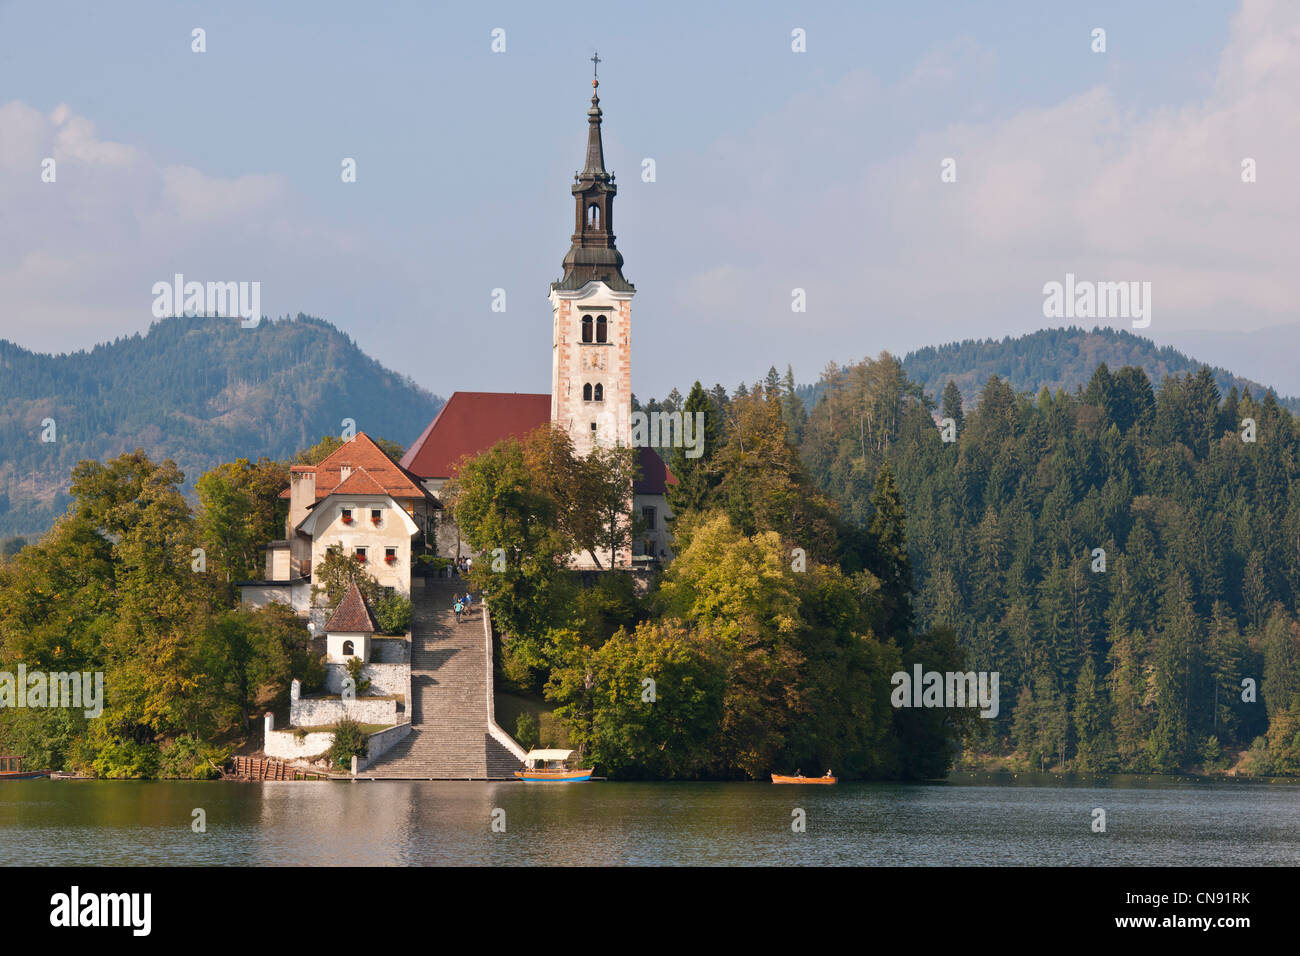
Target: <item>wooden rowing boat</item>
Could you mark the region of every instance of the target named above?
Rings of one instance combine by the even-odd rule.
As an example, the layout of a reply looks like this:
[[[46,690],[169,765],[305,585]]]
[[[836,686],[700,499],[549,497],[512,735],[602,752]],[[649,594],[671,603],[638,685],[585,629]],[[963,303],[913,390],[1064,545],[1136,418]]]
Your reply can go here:
[[[798,784],[821,785],[829,785],[837,783],[838,778],[831,776],[814,777],[794,776],[788,776],[771,773],[772,784]]]

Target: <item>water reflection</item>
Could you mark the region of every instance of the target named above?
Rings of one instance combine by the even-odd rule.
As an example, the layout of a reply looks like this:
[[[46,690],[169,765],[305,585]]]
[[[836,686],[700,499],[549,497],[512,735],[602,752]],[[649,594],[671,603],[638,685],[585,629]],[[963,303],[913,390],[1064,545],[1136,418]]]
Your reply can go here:
[[[768,784],[556,784],[400,782],[247,784],[167,782],[13,781],[0,784],[0,863],[158,865],[591,865],[646,864],[1015,865],[1298,865],[1300,855],[1300,785],[1121,777],[1082,780],[1025,775],[1015,778],[968,775],[929,785],[843,784],[833,788],[774,787]],[[1093,833],[1090,827],[1094,807],[1106,809],[1107,833]],[[807,832],[791,832],[791,810],[805,811]],[[190,829],[195,807],[206,811],[207,833]],[[492,832],[495,810],[504,811],[505,832]]]

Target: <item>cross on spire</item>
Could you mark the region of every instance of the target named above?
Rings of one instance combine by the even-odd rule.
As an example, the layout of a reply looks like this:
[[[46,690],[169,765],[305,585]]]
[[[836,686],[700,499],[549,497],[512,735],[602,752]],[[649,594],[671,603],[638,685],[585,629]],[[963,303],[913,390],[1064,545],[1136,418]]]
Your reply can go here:
[[[591,59],[593,63],[593,78],[595,83],[598,83],[598,65],[601,60],[598,54],[598,51],[594,51],[593,56]]]

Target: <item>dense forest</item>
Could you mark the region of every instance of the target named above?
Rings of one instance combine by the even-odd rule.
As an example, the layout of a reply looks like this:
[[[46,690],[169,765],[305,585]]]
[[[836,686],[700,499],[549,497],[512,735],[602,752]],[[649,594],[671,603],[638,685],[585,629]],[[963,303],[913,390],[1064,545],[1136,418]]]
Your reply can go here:
[[[285,459],[323,434],[339,434],[343,418],[353,418],[357,430],[380,431],[403,444],[413,441],[441,407],[442,400],[369,358],[351,339],[326,322],[299,314],[295,319],[265,320],[250,329],[231,319],[171,318],[154,323],[146,334],[121,338],[90,350],[54,356],[34,353],[0,339],[0,442],[7,451],[0,461],[0,538],[10,535],[39,536],[70,506],[69,475],[78,461],[106,459],[139,447],[155,459],[174,459],[190,484],[203,470],[243,456]]]
[[[951,628],[974,669],[1001,673],[1001,714],[966,740],[967,758],[998,756],[1018,767],[1166,772],[1193,767],[1255,773],[1300,772],[1300,424],[1270,393],[1260,397],[1231,388],[1225,396],[1208,368],[1152,384],[1142,368],[1097,366],[1084,388],[1021,394],[998,376],[988,379],[969,413],[954,382],[933,400],[895,358],[884,355],[823,375],[818,404],[806,410],[788,372],[727,394],[720,387],[707,394],[707,411],[727,429],[737,402],[760,396],[780,408],[784,427],[818,489],[836,502],[845,521],[862,528],[880,520],[874,496],[883,473],[896,479],[905,525],[917,631]],[[716,449],[694,466],[677,455],[673,468],[718,470]],[[693,502],[689,477],[673,500],[688,512]],[[936,421],[952,418],[956,441],[945,442]]]

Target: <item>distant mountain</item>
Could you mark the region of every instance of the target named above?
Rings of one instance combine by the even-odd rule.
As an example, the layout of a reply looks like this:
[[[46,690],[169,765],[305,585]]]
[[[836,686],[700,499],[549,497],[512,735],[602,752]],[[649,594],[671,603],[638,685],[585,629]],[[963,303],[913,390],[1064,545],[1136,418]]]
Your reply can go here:
[[[989,378],[994,375],[1008,381],[1015,391],[1037,393],[1045,386],[1054,392],[1060,387],[1071,393],[1078,387],[1086,387],[1099,363],[1105,362],[1113,371],[1126,365],[1142,367],[1156,389],[1165,377],[1197,371],[1204,364],[1170,346],[1162,346],[1125,330],[1098,328],[1089,331],[1076,327],[1043,330],[1015,338],[971,340],[923,348],[907,354],[901,361],[909,380],[920,383],[931,397],[939,398],[948,380],[954,380],[961,391],[966,407],[973,407]],[[1240,393],[1248,387],[1254,397],[1261,397],[1272,389],[1258,382],[1238,376],[1222,368],[1210,366],[1222,395],[1235,385]],[[811,408],[821,394],[819,384],[800,388],[806,407]],[[1280,404],[1300,415],[1300,399],[1277,396]]]
[[[327,434],[339,434],[344,419],[354,419],[356,429],[405,444],[412,443],[445,401],[368,357],[351,338],[327,322],[300,314],[277,321],[265,319],[255,328],[242,328],[237,319],[173,318],[156,322],[147,332],[70,354],[35,354],[4,339],[0,343],[0,535],[41,533],[66,508],[70,469],[81,459],[104,459],[141,446],[155,459],[174,458],[191,484],[208,467],[240,457],[285,459]],[[53,443],[41,439],[51,431],[46,421],[53,420]]]
[[[1254,380],[1269,383],[1282,394],[1300,395],[1300,363],[1295,359],[1300,353],[1300,323],[1288,323],[1250,331],[1235,330],[1231,331],[1190,330],[1161,332],[1156,337],[1159,342],[1170,345],[1188,355],[1213,356],[1218,363]]]

